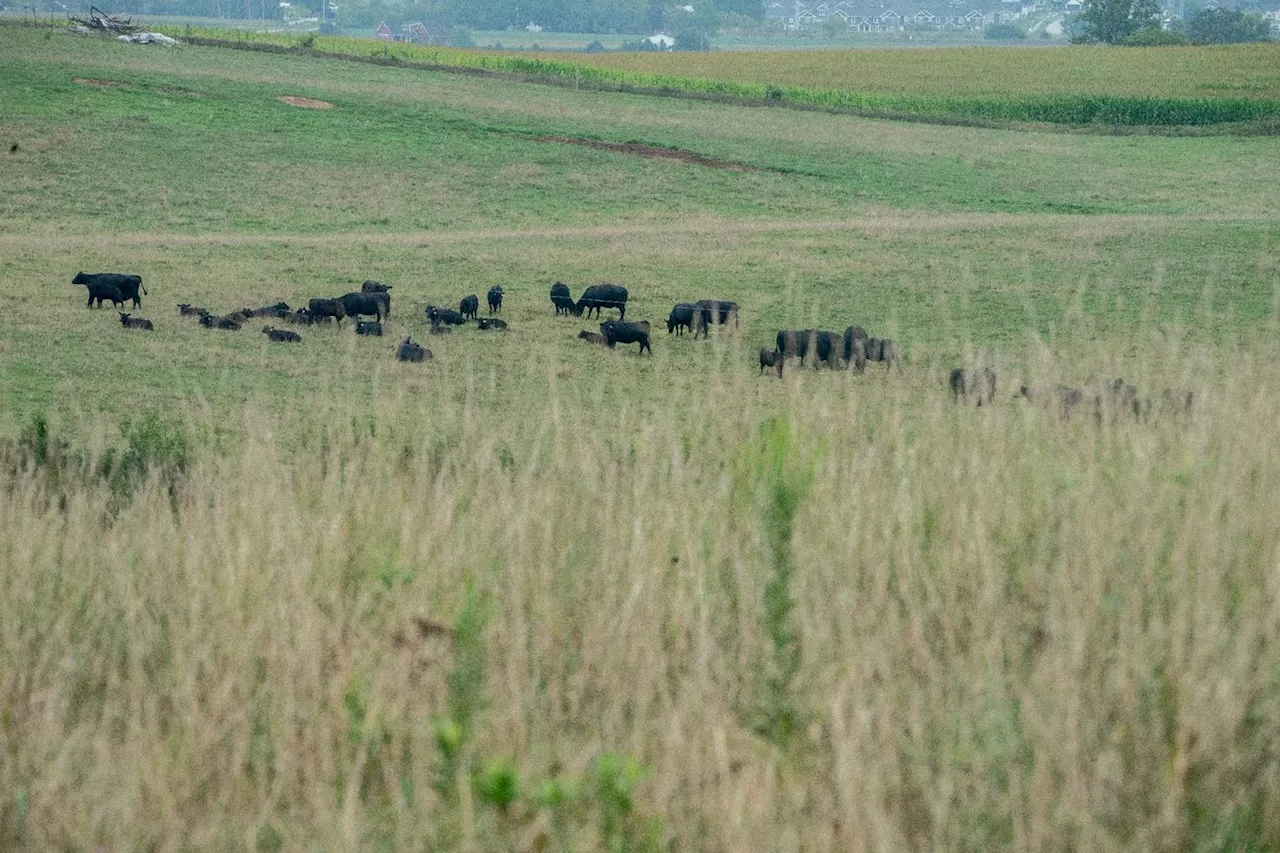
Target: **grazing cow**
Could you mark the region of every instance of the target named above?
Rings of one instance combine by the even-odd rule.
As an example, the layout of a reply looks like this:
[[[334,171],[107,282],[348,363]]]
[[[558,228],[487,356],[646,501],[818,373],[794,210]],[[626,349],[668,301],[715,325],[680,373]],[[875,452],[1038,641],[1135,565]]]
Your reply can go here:
[[[346,316],[356,320],[363,315],[373,315],[378,323],[385,316],[389,317],[390,296],[385,292],[377,292],[367,293],[351,292],[337,298],[342,305]]]
[[[815,357],[814,366],[819,369],[823,363],[834,369],[838,364],[842,351],[842,333],[820,330],[815,330],[813,334],[813,350]]]
[[[581,339],[593,344],[601,345],[605,345],[605,339],[603,335],[599,333],[583,330],[579,332],[578,337]]]
[[[288,330],[278,330],[271,326],[263,327],[263,333],[268,336],[269,341],[276,342],[301,342],[301,337],[298,333]]]
[[[596,317],[600,316],[602,309],[609,308],[617,308],[620,312],[619,321],[625,320],[626,303],[628,298],[628,291],[624,286],[605,283],[588,286],[576,305],[576,313],[580,315],[584,310],[589,318],[593,309],[596,313]]]
[[[508,325],[504,320],[497,318],[478,318],[478,326],[480,330],[507,330]]]
[[[200,323],[207,328],[215,328],[225,330],[237,331],[241,329],[241,323],[237,320],[230,316],[220,317],[215,316],[206,312],[200,316]]]
[[[250,309],[250,308],[241,309],[239,313],[243,314],[246,318],[265,317],[269,317],[283,318],[291,311],[290,306],[282,301],[273,305]]]
[[[647,350],[652,355],[650,343],[650,325],[648,321],[635,322],[607,321],[600,325],[601,333],[607,346],[612,349],[617,343],[639,343],[641,355]]]
[[[900,356],[900,346],[894,339],[868,338],[861,342],[866,361],[881,361],[886,363],[886,371],[895,366],[901,371]],[[855,350],[858,345],[855,341]]]
[[[963,400],[967,402],[970,395],[976,395],[976,405],[980,407],[985,400],[989,404],[993,403],[996,390],[996,374],[988,366],[975,370],[967,370],[960,368],[956,368],[951,371],[949,377],[949,385],[952,391],[956,402]]]
[[[550,298],[556,309],[556,315],[562,314],[580,316],[581,312],[577,307],[567,286],[562,282],[557,281],[550,289]]]
[[[180,316],[199,316],[207,312],[205,308],[195,307],[188,303],[180,303],[177,305]]]
[[[863,327],[855,325],[848,326],[843,335],[842,357],[848,367],[856,369],[860,373],[865,369],[866,359],[865,344],[859,346],[859,342],[865,342],[869,336]]]
[[[772,367],[776,368],[777,374],[780,378],[782,376],[785,357],[783,353],[777,350],[770,350],[766,348],[761,348],[759,354],[760,374],[762,374],[765,367]]]
[[[738,315],[739,307],[736,302],[721,300],[705,299],[696,301],[695,306],[699,310],[698,317],[699,328],[695,332],[695,338],[698,331],[702,333],[704,337],[708,335],[708,325],[725,325],[732,319],[736,329],[738,325]]]
[[[140,289],[143,294],[147,294],[139,275],[111,273],[91,273],[79,272],[72,280],[72,284],[83,284],[89,287],[91,295],[95,285],[105,285],[112,286],[118,289],[123,299],[131,299],[135,308],[141,307]],[[101,298],[98,305],[101,307]]]
[[[489,313],[500,313],[502,305],[504,293],[501,285],[495,285],[487,291],[487,300]]]
[[[325,318],[332,317],[340,325],[341,321],[347,314],[345,305],[340,299],[311,298],[308,302],[307,311],[308,315],[314,318]]]
[[[373,280],[366,280],[362,285],[361,292],[366,294],[371,293],[388,293],[392,286],[385,285]]]
[[[154,331],[154,326],[151,320],[140,318],[134,318],[129,314],[120,312],[120,320],[123,327],[129,329],[138,329]]]
[[[668,334],[674,331],[677,336],[681,335],[683,330],[693,330],[697,310],[692,303],[678,303],[672,308],[667,321]]]
[[[452,329],[445,325],[442,325],[437,322],[433,322],[429,328],[429,333],[436,335],[446,335],[452,333]]]
[[[355,326],[355,334],[365,336],[382,336],[383,331],[381,322],[375,322],[361,321],[357,320]]]
[[[461,299],[459,305],[459,311],[465,319],[477,319],[479,302],[478,296],[472,294]]]
[[[813,329],[778,332],[776,339],[776,349],[786,357],[799,356],[801,365],[804,365],[806,357],[812,354],[815,359],[814,363],[816,367],[824,362],[834,367],[841,353],[842,339],[840,333]]]
[[[410,337],[406,337],[400,344],[397,350],[396,356],[398,360],[409,362],[422,362],[427,359],[432,358],[432,353],[427,349],[412,341]]]
[[[425,311],[426,315],[433,324],[461,325],[466,321],[461,313],[450,308],[438,308],[433,305],[427,305]]]

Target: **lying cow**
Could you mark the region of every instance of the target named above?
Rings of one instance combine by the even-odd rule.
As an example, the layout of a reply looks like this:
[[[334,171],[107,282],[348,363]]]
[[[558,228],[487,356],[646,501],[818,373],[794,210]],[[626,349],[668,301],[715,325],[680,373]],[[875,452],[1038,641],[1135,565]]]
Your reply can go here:
[[[129,329],[138,329],[154,331],[154,326],[151,320],[140,318],[134,318],[129,314],[120,312],[120,320],[123,327]]]
[[[301,342],[301,338],[298,333],[288,330],[279,330],[272,327],[268,326],[263,328],[263,333],[267,335],[269,340],[273,342]]]
[[[218,317],[206,312],[200,316],[200,323],[207,328],[216,328],[216,329],[237,331],[241,329],[241,322],[231,316]]]
[[[583,330],[579,332],[578,338],[593,344],[600,345],[605,345],[605,339],[603,335],[599,333]]]
[[[646,321],[637,322],[607,321],[600,325],[601,334],[605,344],[611,349],[618,343],[638,343],[640,347],[639,352],[643,354],[646,350],[652,355],[650,343],[650,323]]]
[[[465,323],[465,319],[460,312],[449,308],[438,308],[433,305],[427,305],[425,311],[426,315],[433,325],[439,324],[452,325],[461,325]]]
[[[72,284],[83,284],[89,287],[91,295],[95,286],[110,286],[118,289],[123,299],[131,299],[135,308],[141,307],[140,289],[143,294],[148,294],[139,275],[130,274],[108,273],[91,273],[80,272],[72,279]],[[101,307],[101,298],[98,305]]]
[[[357,321],[355,327],[355,334],[365,336],[382,336],[383,332],[382,324],[378,322]]]
[[[291,310],[289,305],[282,301],[273,305],[250,309],[250,308],[241,309],[239,313],[243,314],[246,318],[267,317],[274,317],[280,319],[284,318]]]
[[[414,342],[407,336],[399,345],[396,356],[398,360],[402,361],[418,363],[423,361],[432,357],[431,351]]]
[[[429,333],[435,335],[447,335],[452,333],[452,329],[448,326],[434,321],[429,328]]]
[[[177,306],[180,316],[199,316],[205,313],[208,313],[206,309],[199,307],[195,307],[188,303],[179,303]]]
[[[497,318],[478,318],[478,326],[480,330],[500,330],[504,331],[508,329],[508,324],[504,320]]]

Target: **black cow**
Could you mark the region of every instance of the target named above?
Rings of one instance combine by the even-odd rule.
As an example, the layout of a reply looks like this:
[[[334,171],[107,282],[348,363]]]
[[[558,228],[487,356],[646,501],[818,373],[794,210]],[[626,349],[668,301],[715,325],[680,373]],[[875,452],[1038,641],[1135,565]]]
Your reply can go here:
[[[200,323],[207,328],[213,328],[236,331],[241,329],[241,322],[231,316],[218,317],[206,312],[200,316]]]
[[[188,303],[180,303],[177,305],[180,316],[198,316],[207,312],[205,308],[195,307]]]
[[[895,366],[901,371],[900,356],[900,348],[898,343],[892,339],[868,338],[861,342],[866,361],[881,361],[886,363],[886,371]],[[855,351],[858,346],[855,341]]]
[[[495,285],[488,290],[487,295],[488,308],[490,313],[500,313],[502,305],[504,293],[501,285]]]
[[[600,325],[601,333],[605,344],[612,349],[618,343],[639,343],[641,354],[647,350],[652,355],[650,343],[650,323],[646,321],[637,322],[607,321]]]
[[[104,299],[110,301],[117,308],[123,307],[125,299],[119,288],[109,284],[87,284],[88,296],[87,307],[92,309],[95,299],[100,309]]]
[[[1065,420],[1069,417],[1072,410],[1083,401],[1084,395],[1081,390],[1059,384],[1053,390],[1052,395],[1047,395],[1042,391],[1034,391],[1025,385],[1020,386],[1019,392],[1015,396],[1033,401],[1042,400],[1046,395],[1057,400],[1060,417]]]
[[[312,298],[308,301],[307,312],[311,318],[325,318],[332,317],[340,326],[341,320],[347,315],[345,304],[339,299]]]
[[[250,309],[250,308],[241,309],[239,313],[243,314],[246,318],[261,317],[269,317],[284,318],[291,310],[289,305],[282,301],[273,305]]]
[[[478,309],[479,303],[478,296],[472,294],[461,299],[459,305],[459,311],[465,319],[476,319],[478,314]]]
[[[138,329],[154,331],[154,326],[151,320],[140,318],[134,318],[129,314],[120,312],[120,320],[123,327],[129,329]]]
[[[301,337],[298,333],[288,330],[279,330],[272,327],[268,326],[263,328],[263,333],[267,335],[269,340],[273,342],[301,342]]]
[[[976,395],[976,405],[980,407],[984,401],[989,404],[994,402],[997,381],[995,372],[986,366],[976,370],[967,370],[960,368],[953,369],[949,375],[949,385],[952,391],[956,402],[963,400],[967,402],[970,395]]]
[[[351,292],[337,298],[342,305],[346,316],[356,320],[363,315],[373,315],[378,323],[385,316],[389,317],[389,294],[382,292],[363,293]]]
[[[429,333],[437,335],[446,335],[452,333],[452,329],[445,325],[435,322],[433,322],[429,328]]]
[[[620,312],[619,321],[625,320],[626,303],[628,298],[628,291],[624,286],[605,283],[588,286],[576,305],[576,313],[581,314],[584,310],[589,318],[593,310],[600,316],[602,309],[611,308],[617,308]]]
[[[848,367],[854,368],[860,373],[865,369],[866,357],[865,346],[859,346],[859,342],[865,342],[869,336],[863,327],[855,325],[848,326],[843,335],[842,357]]]
[[[778,376],[782,376],[785,355],[781,352],[777,350],[770,350],[766,348],[761,348],[759,354],[760,374],[762,374],[765,367],[772,367],[776,368]]]
[[[373,280],[366,280],[362,285],[361,293],[388,293],[392,286],[383,284]]]
[[[682,330],[686,329],[692,331],[694,327],[696,309],[694,305],[689,303],[679,303],[672,308],[667,321],[668,334],[674,332],[678,335],[682,334]]]
[[[381,322],[369,322],[356,320],[355,334],[365,336],[382,336],[383,331]]]
[[[582,330],[578,336],[581,339],[593,344],[601,345],[605,345],[605,339],[603,335],[599,333]]]
[[[414,342],[407,336],[400,344],[397,350],[396,356],[398,360],[409,362],[421,362],[432,357],[432,353],[427,349]]]
[[[556,315],[562,314],[580,316],[581,312],[575,303],[568,287],[562,282],[557,281],[550,289],[550,298],[556,309]]]
[[[816,330],[782,330],[777,333],[775,349],[786,357],[799,357],[802,365],[809,352],[810,342]]]
[[[83,284],[89,287],[92,299],[94,285],[106,285],[113,286],[118,289],[123,299],[132,299],[134,309],[141,306],[140,289],[143,294],[148,294],[139,275],[112,273],[91,273],[80,272],[72,279],[72,284]],[[99,298],[99,307],[101,307],[101,298]]]
[[[833,368],[837,366],[842,354],[842,334],[830,331],[816,330],[814,334],[814,341],[815,367],[819,367],[824,363]]]
[[[508,325],[504,320],[496,318],[478,318],[478,326],[480,330],[507,330]]]
[[[815,359],[815,365],[819,365],[823,362],[834,366],[841,353],[842,338],[839,333],[815,329],[780,331],[776,337],[776,349],[786,357],[798,356],[802,365],[811,353]]]
[[[736,329],[738,325],[738,315],[739,307],[736,302],[721,300],[705,299],[697,301],[694,305],[699,311],[698,320],[699,326],[695,333],[695,338],[699,331],[707,337],[709,325],[725,325],[732,319]]]
[[[433,305],[427,305],[425,311],[426,315],[433,324],[461,325],[466,321],[461,313],[450,308],[438,308]]]

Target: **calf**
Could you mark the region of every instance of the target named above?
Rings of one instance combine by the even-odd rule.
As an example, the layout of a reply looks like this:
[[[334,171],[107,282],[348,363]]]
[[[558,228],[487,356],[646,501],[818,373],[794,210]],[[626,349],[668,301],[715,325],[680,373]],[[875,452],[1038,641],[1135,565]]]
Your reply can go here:
[[[495,285],[487,291],[487,301],[490,314],[495,313],[500,313],[504,294],[502,287],[499,285]]]
[[[478,326],[480,330],[507,330],[508,324],[503,320],[496,318],[478,318]]]
[[[397,350],[396,356],[398,360],[417,363],[422,362],[432,357],[431,351],[414,342],[407,336],[400,344]]]
[[[449,327],[436,322],[433,322],[429,328],[429,333],[436,335],[447,335],[452,333],[452,329]]]
[[[207,328],[215,328],[225,330],[237,331],[241,329],[241,323],[237,320],[231,317],[217,317],[206,312],[200,316],[200,323]]]
[[[605,344],[611,349],[618,343],[638,343],[640,347],[639,351],[642,355],[646,350],[652,355],[650,343],[650,324],[646,321],[637,322],[607,321],[600,325],[601,333]]]
[[[478,296],[473,294],[465,297],[460,301],[459,311],[465,319],[476,319],[478,314],[478,307],[479,303]]]
[[[465,323],[465,319],[461,313],[449,308],[438,308],[433,305],[427,305],[425,312],[432,324],[461,325]]]
[[[550,289],[550,299],[555,307],[557,316],[561,314],[580,316],[581,312],[578,308],[567,285],[558,281]]]
[[[332,317],[340,326],[341,321],[347,314],[344,303],[338,299],[313,298],[308,301],[307,312],[310,317]]]
[[[290,306],[286,303],[282,301],[273,305],[250,309],[250,308],[241,309],[238,313],[243,314],[245,318],[268,317],[268,316],[280,319],[284,318],[290,311]]]
[[[276,342],[300,342],[301,338],[298,333],[288,330],[279,330],[272,327],[268,326],[263,328],[262,332],[268,336],[269,341]]]
[[[154,327],[152,321],[148,319],[138,318],[134,318],[129,314],[120,312],[120,320],[123,327],[129,329],[138,329],[154,331]]]
[[[111,301],[116,308],[123,307],[124,297],[119,288],[113,285],[89,283],[87,287],[88,291],[88,299],[86,307],[91,308],[96,299],[99,309],[104,299]]]
[[[79,272],[73,279],[72,284],[84,284],[90,288],[91,292],[93,287],[105,285],[114,287],[118,289],[123,299],[132,299],[134,309],[141,306],[140,289],[143,294],[148,294],[139,275],[130,274],[108,273],[91,273]]]
[[[677,336],[681,335],[683,330],[694,331],[695,313],[699,313],[693,304],[687,303],[679,303],[672,308],[667,321],[668,334],[674,331]]]
[[[365,336],[382,336],[383,332],[382,326],[380,322],[357,321],[355,325],[355,334]]]
[[[205,308],[195,307],[188,303],[180,303],[177,305],[180,316],[199,316],[207,312]]]
[[[385,285],[373,280],[366,280],[362,285],[361,292],[366,294],[371,293],[388,293],[392,286]]]
[[[578,336],[581,339],[593,344],[601,345],[605,345],[605,339],[603,335],[599,333],[582,330]]]
[[[785,357],[782,352],[765,348],[761,348],[759,352],[760,376],[766,366],[776,368],[777,374],[780,378],[782,376]]]
[[[951,371],[949,377],[949,384],[956,402],[963,400],[967,402],[970,395],[976,395],[976,405],[981,406],[985,400],[988,404],[993,403],[996,390],[996,374],[990,368],[984,367],[977,370],[967,370],[960,368],[956,368]]]

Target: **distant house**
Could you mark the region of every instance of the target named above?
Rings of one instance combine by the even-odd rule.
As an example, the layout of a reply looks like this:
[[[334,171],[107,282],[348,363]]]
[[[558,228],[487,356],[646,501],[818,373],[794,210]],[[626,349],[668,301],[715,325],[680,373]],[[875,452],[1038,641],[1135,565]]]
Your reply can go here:
[[[429,43],[431,39],[430,33],[424,24],[420,22],[415,22],[403,26],[405,40],[414,43]]]
[[[923,28],[933,28],[941,25],[941,19],[937,16],[927,10],[922,10],[913,14],[908,17],[908,22],[915,26]]]
[[[662,33],[658,33],[650,36],[644,40],[662,50],[670,50],[674,43],[675,39],[671,36]]]
[[[788,17],[788,8],[781,3],[775,1],[768,4],[765,8],[765,15],[766,19],[783,19]]]
[[[1084,5],[1082,0],[1066,0],[1063,7],[1064,11],[1068,13],[1076,13],[1081,11]]]
[[[393,39],[393,34],[391,28],[384,22],[380,23],[374,32],[374,37],[379,40],[390,41]]]

